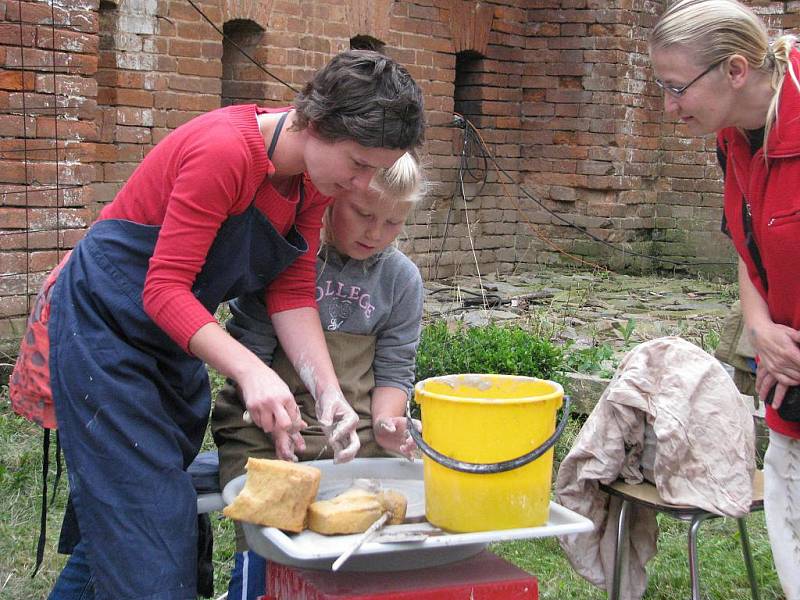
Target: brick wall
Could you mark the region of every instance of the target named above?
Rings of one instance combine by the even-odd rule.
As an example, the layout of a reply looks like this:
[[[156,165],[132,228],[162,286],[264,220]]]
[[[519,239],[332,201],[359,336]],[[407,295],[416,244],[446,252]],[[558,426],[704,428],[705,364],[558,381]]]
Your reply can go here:
[[[435,189],[410,218],[405,246],[427,278],[463,273],[520,271],[550,262],[606,264],[650,269],[654,264],[612,251],[565,222],[574,223],[601,240],[634,251],[683,262],[688,259],[729,261],[732,253],[718,230],[721,200],[711,140],[688,138],[661,112],[661,95],[651,80],[646,51],[647,33],[665,2],[638,0],[495,0],[195,0],[213,27],[185,0],[0,0],[0,234],[0,338],[14,346],[23,328],[28,302],[44,275],[79,238],[105,202],[109,202],[151,146],[188,119],[224,104],[260,97],[268,105],[287,105],[295,94],[240,55],[215,29],[223,30],[277,76],[297,89],[333,54],[348,47],[353,36],[382,43],[386,52],[408,66],[425,93],[428,121],[427,161]],[[465,132],[452,124],[454,110],[470,119],[506,174],[500,174],[489,160],[485,185],[480,185],[482,161],[472,154],[462,196],[458,173]],[[798,26],[798,13],[792,2],[757,2],[774,29]],[[525,188],[556,216],[523,194]]]
[[[0,352],[10,347],[8,341],[18,340],[27,313],[28,295],[39,287],[42,278],[79,239],[92,219],[93,192],[88,184],[96,180],[95,148],[98,132],[97,122],[98,18],[96,2],[43,3],[2,0],[0,4],[0,139]]]

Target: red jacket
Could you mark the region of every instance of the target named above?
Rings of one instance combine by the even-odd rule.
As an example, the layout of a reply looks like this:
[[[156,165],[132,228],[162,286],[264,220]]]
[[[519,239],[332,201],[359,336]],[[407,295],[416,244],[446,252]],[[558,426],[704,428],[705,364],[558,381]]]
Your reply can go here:
[[[752,154],[748,139],[737,128],[728,128],[719,132],[717,141],[726,158],[724,197],[724,210],[728,228],[737,252],[747,266],[749,277],[766,302],[773,321],[800,330],[800,93],[788,72],[780,94],[778,117],[765,142],[769,162],[765,162],[763,148]],[[743,204],[749,205],[753,233],[768,282],[763,282],[746,243],[744,229]],[[783,421],[771,407],[767,406],[767,424],[773,430],[794,438],[800,438],[800,423]],[[791,61],[795,72],[800,78],[800,51],[792,50]]]

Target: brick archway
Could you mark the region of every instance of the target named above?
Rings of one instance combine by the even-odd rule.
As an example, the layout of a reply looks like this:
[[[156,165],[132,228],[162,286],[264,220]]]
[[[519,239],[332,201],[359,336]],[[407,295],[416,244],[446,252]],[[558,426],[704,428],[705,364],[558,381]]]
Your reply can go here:
[[[258,24],[263,29],[266,31],[273,4],[273,0],[222,0],[222,21],[226,22],[234,20],[249,20]]]
[[[351,38],[361,34],[367,34],[373,38],[386,42],[389,36],[390,26],[390,14],[394,0],[348,0],[346,7]]]
[[[477,53],[483,56],[487,55],[489,34],[491,30],[494,16],[494,6],[483,2],[471,0],[449,0],[450,15],[449,22],[455,53],[470,51]]]

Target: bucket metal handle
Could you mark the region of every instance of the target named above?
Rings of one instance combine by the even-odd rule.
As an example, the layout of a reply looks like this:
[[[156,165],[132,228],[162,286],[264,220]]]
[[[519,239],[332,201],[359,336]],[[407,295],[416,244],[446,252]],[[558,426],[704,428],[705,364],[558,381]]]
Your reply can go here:
[[[434,461],[452,470],[466,473],[479,474],[491,474],[504,472],[521,467],[537,459],[550,449],[560,437],[567,423],[571,407],[571,397],[566,394],[563,398],[562,417],[555,431],[542,445],[523,455],[513,459],[492,463],[475,463],[456,460],[437,451],[424,441],[421,434],[413,424],[410,414],[410,402],[407,406],[407,429],[421,451]]]

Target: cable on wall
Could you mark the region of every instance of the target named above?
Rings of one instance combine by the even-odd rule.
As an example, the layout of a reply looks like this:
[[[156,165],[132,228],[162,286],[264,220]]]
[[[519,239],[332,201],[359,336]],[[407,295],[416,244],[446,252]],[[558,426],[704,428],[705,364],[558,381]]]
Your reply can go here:
[[[620,247],[593,234],[585,228],[573,223],[548,207],[543,202],[528,191],[522,184],[518,184],[519,189],[531,200],[563,224],[576,230],[602,245],[622,254],[634,256],[677,267],[712,266],[730,266],[737,263],[729,261],[695,261],[691,262],[681,261],[654,256]],[[506,176],[510,182],[516,183],[514,179],[500,164],[496,158],[487,147],[478,129],[467,119],[458,114],[465,122],[465,126],[472,130],[480,145],[484,154],[494,166],[497,172]],[[522,213],[522,208],[518,204],[517,209]],[[564,251],[565,254],[570,255]]]
[[[191,6],[195,9],[206,22],[226,40],[233,46],[246,58],[266,74],[296,93],[299,93],[299,90],[272,73],[252,57],[243,49],[220,29],[192,0],[187,0]]]

